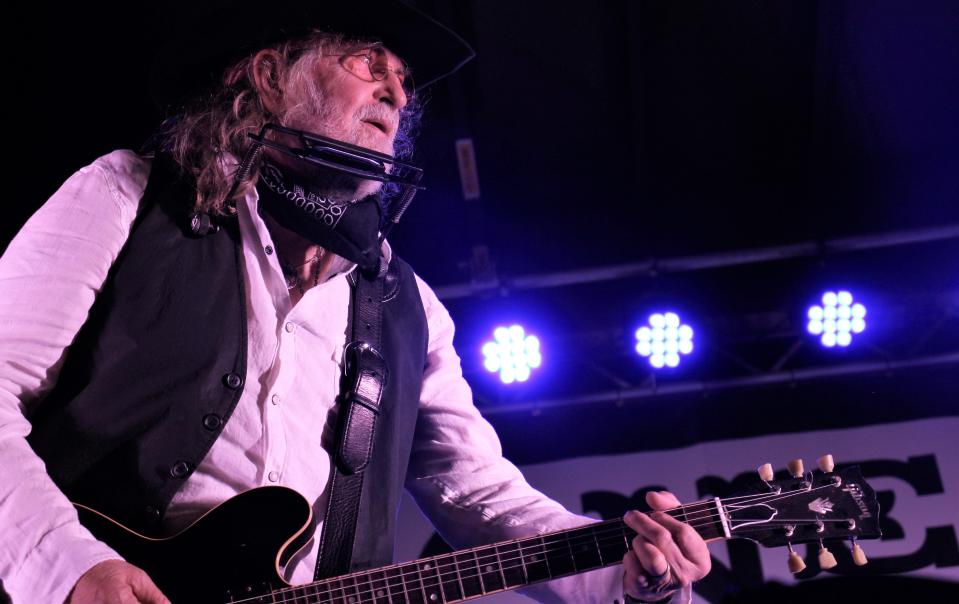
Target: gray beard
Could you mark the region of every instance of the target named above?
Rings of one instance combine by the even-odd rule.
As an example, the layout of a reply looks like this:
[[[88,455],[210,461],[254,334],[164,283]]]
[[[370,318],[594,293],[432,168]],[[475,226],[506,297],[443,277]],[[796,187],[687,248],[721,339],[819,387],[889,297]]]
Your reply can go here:
[[[352,128],[344,128],[336,118],[340,113],[340,107],[329,99],[318,89],[314,88],[308,99],[289,108],[281,119],[281,125],[309,132],[376,151],[389,153],[370,144],[359,116],[354,116]],[[383,183],[357,177],[337,171],[311,165],[300,166],[307,163],[294,160],[297,164],[289,166],[307,178],[317,193],[338,202],[351,201],[366,197],[379,191]]]

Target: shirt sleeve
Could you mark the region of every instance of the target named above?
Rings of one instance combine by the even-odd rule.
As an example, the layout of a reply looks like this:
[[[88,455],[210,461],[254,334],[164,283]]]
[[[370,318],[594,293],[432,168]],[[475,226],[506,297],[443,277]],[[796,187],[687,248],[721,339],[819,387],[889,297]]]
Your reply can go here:
[[[0,466],[5,474],[0,487],[0,578],[14,602],[63,602],[80,576],[96,563],[121,557],[79,525],[75,509],[47,475],[44,465],[25,440],[31,429],[27,416],[55,382],[70,344],[87,318],[91,306],[127,238],[146,184],[150,162],[129,151],[118,151],[102,157],[73,175],[27,222],[0,259]]]
[[[459,357],[453,348],[454,326],[449,314],[426,284],[417,278],[428,322],[429,336],[427,363],[415,436],[406,486],[417,503],[446,541],[457,549],[584,525],[596,520],[574,514],[530,486],[516,467],[503,456],[500,442],[493,428],[480,414],[473,403],[471,390],[463,378]],[[572,577],[553,581],[524,589],[523,593],[542,602],[611,603],[615,600],[622,601],[622,567],[613,566]]]

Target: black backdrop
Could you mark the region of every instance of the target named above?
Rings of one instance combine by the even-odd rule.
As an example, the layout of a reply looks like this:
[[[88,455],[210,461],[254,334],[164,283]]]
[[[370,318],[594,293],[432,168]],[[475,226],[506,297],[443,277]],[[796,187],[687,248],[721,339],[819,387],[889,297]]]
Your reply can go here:
[[[477,245],[490,250],[499,278],[563,269],[959,223],[959,7],[949,0],[714,2],[696,1],[522,2],[420,2],[457,27],[476,47],[480,56],[450,82],[433,89],[418,156],[429,184],[392,240],[395,247],[435,286],[469,281],[470,256]],[[887,359],[956,351],[959,341],[955,316],[959,250],[954,241],[832,259],[820,258],[753,269],[714,271],[669,278],[634,279],[603,285],[481,296],[447,302],[460,328],[457,342],[478,397],[502,436],[507,454],[521,463],[650,447],[669,448],[710,439],[958,414],[955,366],[848,377],[816,383],[593,406],[576,406],[535,414],[494,412],[497,402],[532,401],[604,387],[591,372],[573,363],[551,373],[549,384],[508,391],[485,379],[473,354],[492,317],[538,317],[562,344],[593,343],[582,353],[613,367],[633,384],[649,379],[619,339],[644,305],[685,295],[686,306],[706,313],[713,339],[736,338],[728,326],[761,312],[793,313],[799,298],[823,282],[851,278],[910,321],[933,307],[946,317],[922,350],[891,324],[871,353]],[[110,2],[91,5],[34,3],[8,23],[7,147],[12,159],[2,236],[9,240],[29,214],[73,171],[113,148],[138,146],[160,119],[146,93],[147,69],[160,20],[133,4]],[[461,199],[452,143],[458,137],[474,138],[483,195],[471,206]],[[754,412],[767,401],[787,397],[795,409],[827,399],[834,401],[829,415],[788,419]],[[721,377],[729,368],[702,361],[694,374],[675,379]],[[876,587],[875,595],[896,588],[907,598],[916,588],[905,579]],[[766,365],[782,351],[750,348]],[[810,584],[787,597],[804,599],[820,587]],[[857,360],[851,355],[808,359],[823,363]],[[171,3],[163,11],[188,11],[189,3]]]

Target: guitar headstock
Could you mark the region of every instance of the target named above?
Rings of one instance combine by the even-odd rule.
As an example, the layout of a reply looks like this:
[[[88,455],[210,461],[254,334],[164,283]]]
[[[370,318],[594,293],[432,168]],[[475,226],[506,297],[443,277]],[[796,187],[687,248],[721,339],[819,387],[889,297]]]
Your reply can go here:
[[[786,546],[790,551],[789,567],[792,572],[800,572],[805,566],[802,560],[792,549],[794,545],[804,543],[820,543],[820,566],[827,569],[836,565],[835,559],[822,542],[835,539],[849,539],[853,541],[853,558],[856,564],[866,564],[866,558],[856,539],[878,539],[881,535],[879,524],[879,506],[873,489],[863,478],[858,467],[849,467],[836,471],[831,456],[820,457],[820,472],[804,472],[801,460],[795,460],[787,464],[789,477],[776,479],[769,464],[759,467],[760,482],[754,490],[719,500],[725,513],[730,538],[746,538],[767,547]]]

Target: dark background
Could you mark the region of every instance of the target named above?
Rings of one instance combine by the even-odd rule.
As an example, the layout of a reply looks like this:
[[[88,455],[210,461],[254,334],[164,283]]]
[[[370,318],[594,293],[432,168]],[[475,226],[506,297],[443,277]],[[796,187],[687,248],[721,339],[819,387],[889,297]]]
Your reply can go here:
[[[631,405],[543,406],[544,401],[693,380],[705,382],[805,368],[906,360],[959,351],[959,238],[845,254],[826,254],[709,270],[641,275],[585,285],[526,290],[510,285],[522,276],[762,247],[959,224],[959,5],[950,1],[524,2],[420,2],[474,44],[479,56],[454,77],[430,89],[417,160],[425,169],[427,187],[391,238],[393,245],[444,298],[459,326],[457,343],[480,403],[501,430],[507,449],[518,461],[637,446],[631,425],[657,407],[703,418],[710,407],[745,407],[784,386],[753,390],[717,388],[705,409],[698,395],[674,400],[650,395]],[[21,24],[35,42],[7,54],[24,73],[8,82],[14,179],[3,224],[4,242],[71,172],[114,148],[137,148],[162,118],[146,93],[153,45],[166,34],[155,14],[119,3],[40,5]],[[949,413],[959,410],[954,363],[917,371],[885,372],[875,386],[876,375],[839,376],[825,384],[791,383],[786,392],[799,403],[821,401],[817,388],[835,393],[832,420],[838,425]],[[825,352],[802,335],[804,307],[829,287],[848,287],[870,307],[869,328],[850,350]],[[480,367],[479,348],[496,324],[522,321],[542,338],[546,363],[530,383],[505,389]],[[652,375],[632,351],[631,333],[649,312],[673,307],[697,327],[697,353],[678,370]],[[452,142],[463,136],[474,140],[482,193],[479,201],[463,201]],[[692,420],[688,442],[744,429],[741,423]],[[862,414],[864,387],[875,397],[892,397],[897,387],[908,391],[909,404],[876,405]],[[523,416],[538,405],[535,426],[552,425],[531,441],[509,436],[532,429]],[[569,438],[562,426],[580,426],[583,420],[607,438]],[[800,428],[773,424],[750,420],[749,433]],[[477,286],[470,296],[443,295],[471,281]],[[519,404],[519,413],[505,413],[503,403]]]
[[[840,254],[822,253],[768,263],[677,273],[660,272],[583,285],[526,290],[512,286],[522,276],[752,248],[959,225],[959,4],[948,0],[690,1],[528,2],[423,0],[420,4],[457,29],[475,46],[479,57],[453,78],[432,88],[417,158],[427,185],[391,238],[394,247],[444,298],[459,327],[457,343],[479,404],[500,432],[507,454],[520,463],[607,452],[675,447],[711,439],[882,422],[959,413],[959,381],[955,376],[959,346],[959,238]],[[35,6],[6,26],[27,39],[8,45],[7,145],[13,159],[2,237],[6,241],[71,172],[115,148],[137,148],[160,120],[145,90],[158,21],[128,2]],[[867,332],[848,351],[824,351],[803,336],[803,307],[828,287],[848,287],[871,308]],[[522,320],[543,339],[545,365],[530,383],[507,389],[480,368],[479,347],[496,324]],[[650,311],[677,307],[697,328],[697,355],[676,370],[655,375],[631,351],[631,332]],[[887,369],[752,387],[723,387],[724,380],[855,364],[887,364]],[[479,201],[463,201],[452,143],[463,136],[474,140],[482,193]],[[646,394],[570,405],[570,397],[639,389]],[[696,394],[658,395],[656,385],[701,383]],[[898,368],[904,362],[938,357],[941,361],[919,369]],[[472,284],[475,292],[458,298],[448,286]]]

